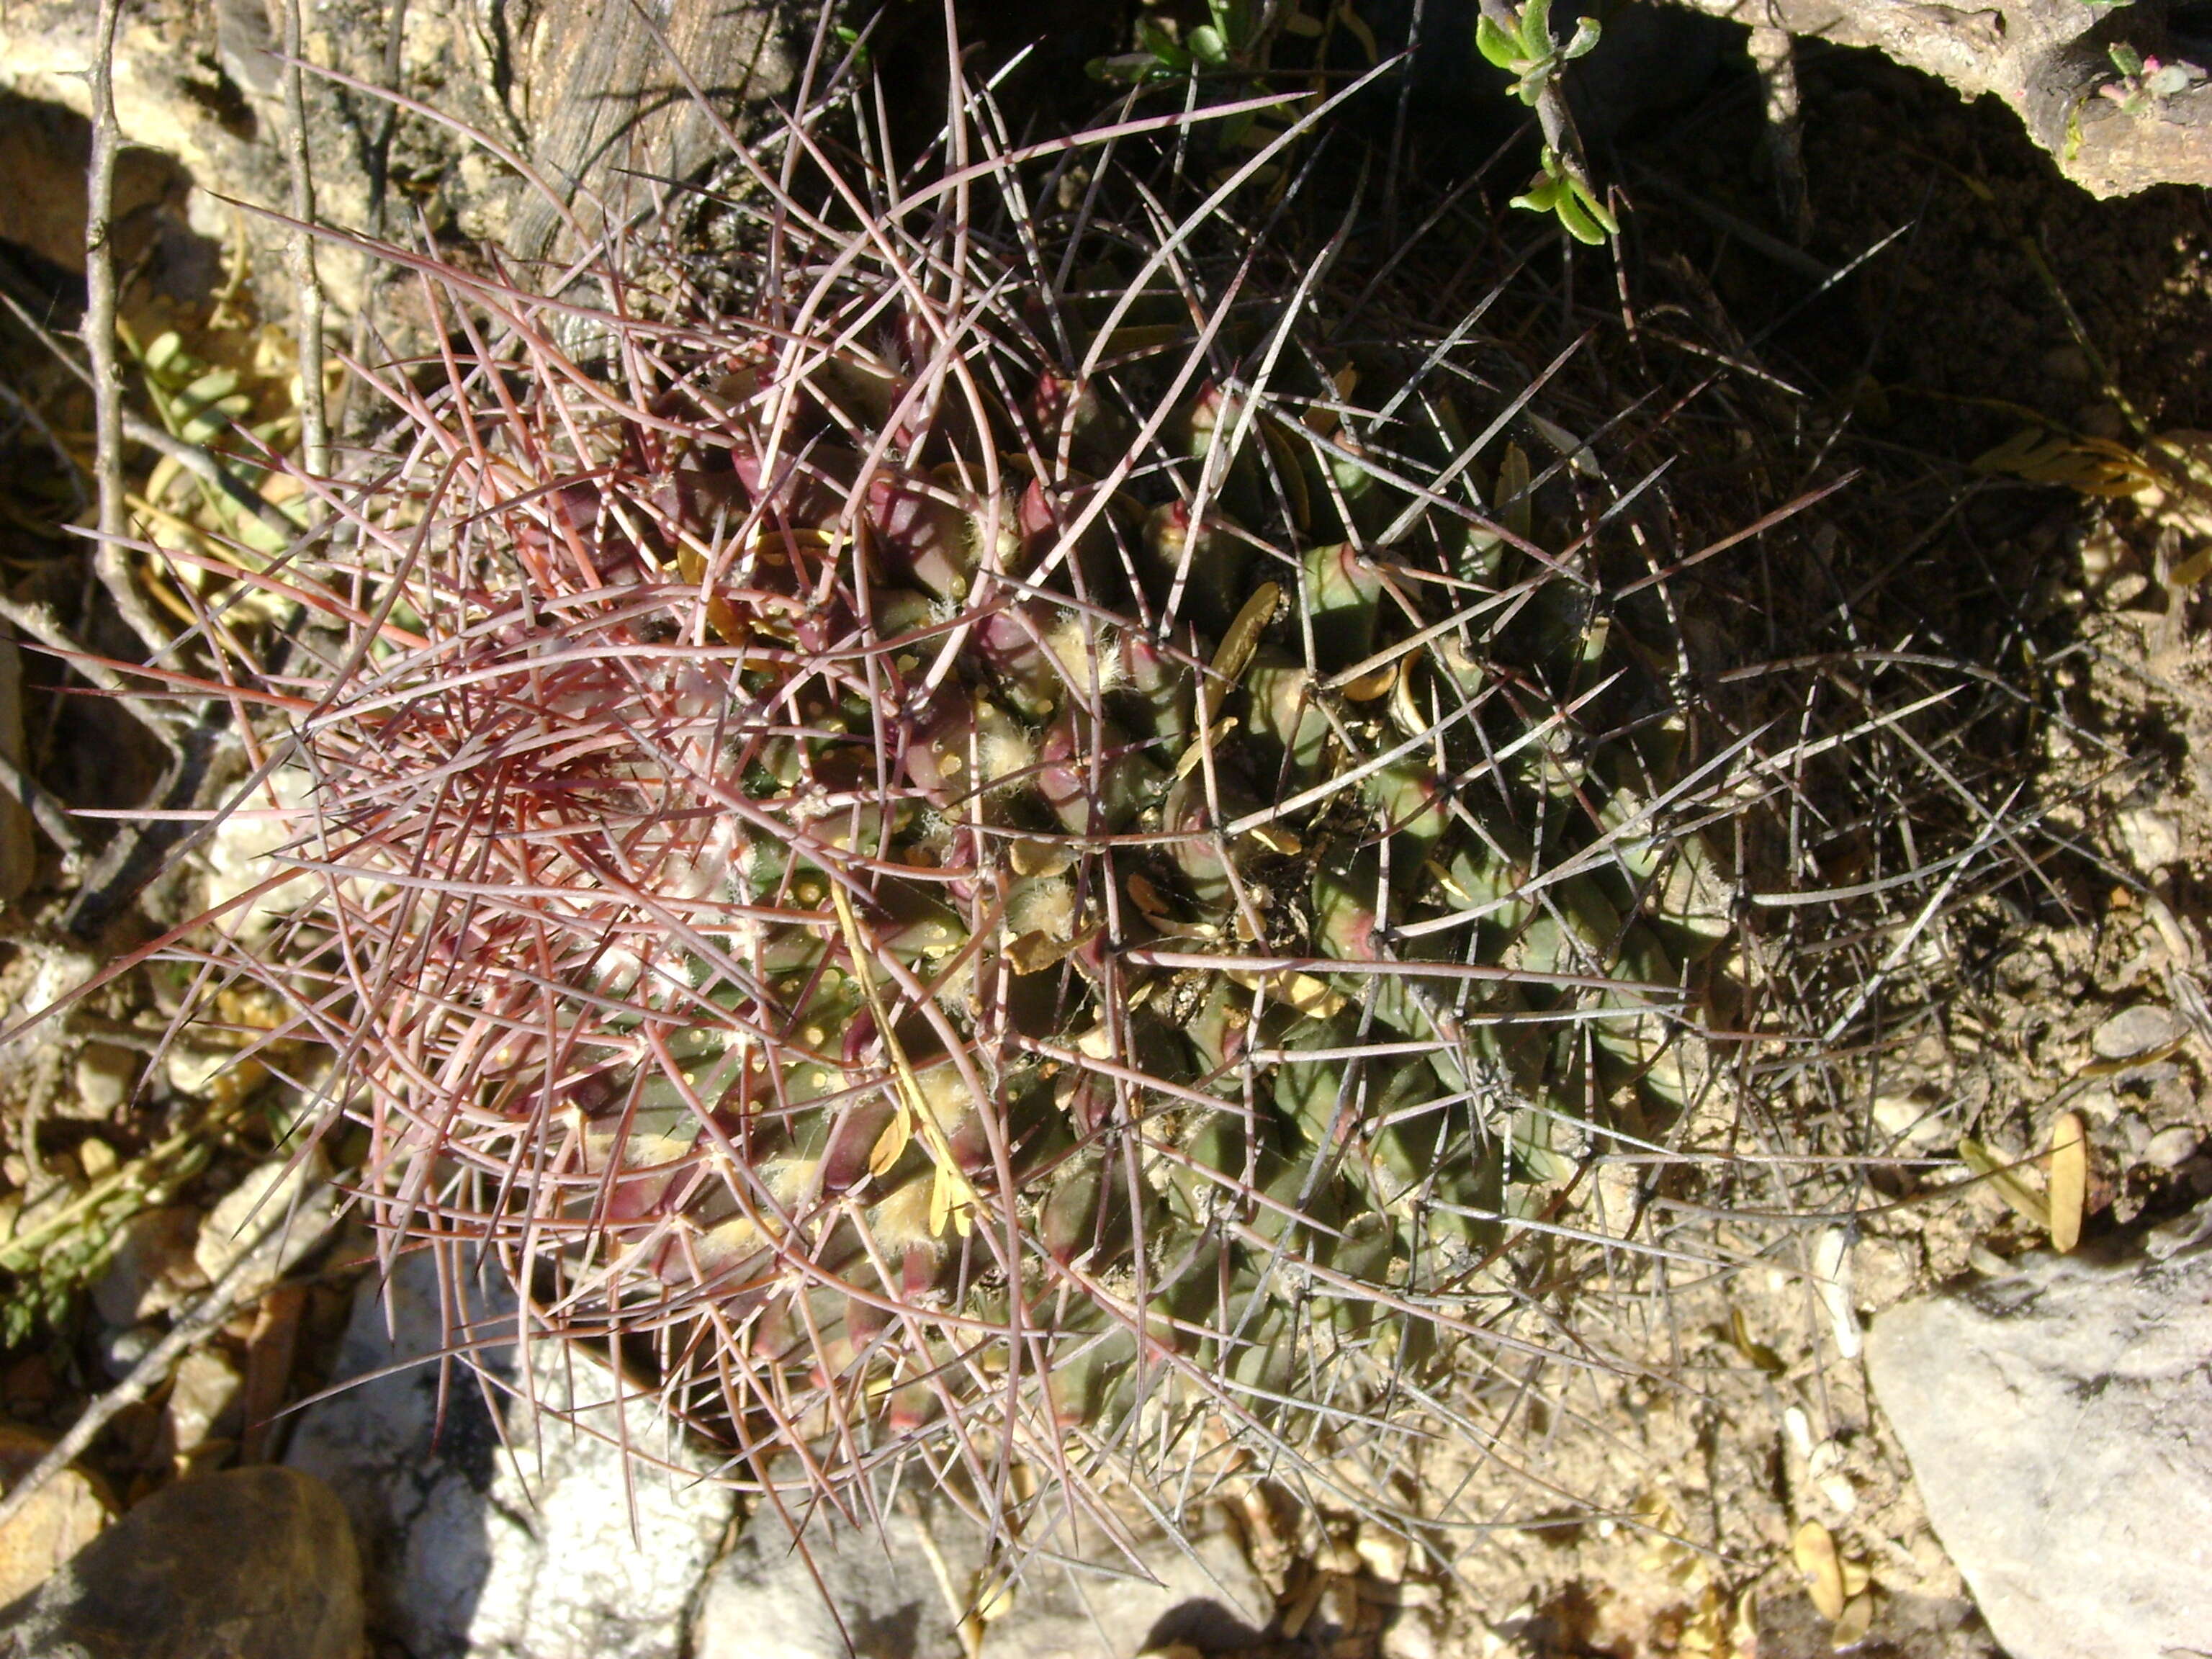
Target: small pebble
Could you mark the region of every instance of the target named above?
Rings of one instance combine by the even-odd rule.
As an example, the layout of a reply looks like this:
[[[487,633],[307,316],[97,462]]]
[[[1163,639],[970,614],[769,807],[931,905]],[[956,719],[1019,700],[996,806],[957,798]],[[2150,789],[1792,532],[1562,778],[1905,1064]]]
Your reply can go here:
[[[110,1377],[119,1380],[129,1374],[165,1334],[159,1322],[150,1322],[106,1334],[100,1340],[97,1350],[100,1365]]]
[[[1403,1578],[1408,1558],[1408,1547],[1403,1537],[1371,1523],[1362,1526],[1356,1547],[1357,1556],[1376,1579],[1393,1585]]]
[[[165,1061],[165,1072],[169,1085],[177,1093],[197,1099],[210,1097],[221,1075],[238,1060],[236,1054],[225,1051],[209,1051],[179,1045],[170,1051]]]
[[[2098,1027],[2092,1038],[2092,1048],[2099,1059],[2109,1061],[2126,1060],[2155,1053],[2178,1041],[2184,1033],[2181,1020],[2170,1010],[2147,1003],[2120,1012]]]
[[[73,1067],[74,1089],[58,1103],[61,1115],[91,1121],[110,1121],[130,1098],[135,1087],[141,1061],[138,1054],[113,1043],[88,1042]]]
[[[1435,1659],[1438,1650],[1438,1631],[1434,1619],[1423,1610],[1406,1610],[1382,1632],[1380,1645],[1381,1659]]]
[[[2160,1169],[2177,1170],[2195,1155],[2203,1141],[2203,1133],[2193,1126],[2176,1125],[2160,1131],[2151,1136],[2142,1149],[2141,1156],[2145,1163]]]
[[[2115,828],[2119,842],[2134,868],[2140,873],[2149,877],[2182,860],[2184,854],[2179,823],[2171,814],[2144,808],[2125,810],[2116,815]]]
[[[96,1137],[88,1137],[77,1146],[76,1152],[79,1165],[88,1181],[97,1182],[113,1173],[119,1166],[119,1157],[107,1143]]]
[[[206,1348],[190,1352],[179,1363],[167,1407],[174,1443],[179,1455],[188,1454],[215,1437],[234,1438],[242,1379],[236,1367],[219,1350]]]
[[[2151,586],[2149,578],[2139,571],[2128,571],[2116,575],[2106,586],[2103,597],[2108,607],[2115,609],[2126,607],[2147,592]]]
[[[1911,1146],[1929,1147],[1951,1144],[1957,1138],[1938,1108],[1911,1096],[1880,1096],[1873,1101],[1872,1112],[1875,1124],[1886,1136]]]

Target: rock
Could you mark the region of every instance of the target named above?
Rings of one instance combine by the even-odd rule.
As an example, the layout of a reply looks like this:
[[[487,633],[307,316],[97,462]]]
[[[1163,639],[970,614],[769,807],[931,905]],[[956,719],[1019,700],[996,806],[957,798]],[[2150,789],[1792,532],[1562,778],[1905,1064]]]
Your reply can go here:
[[[301,820],[283,815],[300,810],[313,796],[312,778],[301,769],[287,767],[277,769],[245,805],[247,808],[222,819],[207,839],[204,854],[207,867],[205,902],[212,910],[233,904],[280,871],[273,856],[301,835]],[[324,884],[318,877],[302,872],[230,912],[231,923],[242,937],[265,935],[273,923],[324,896]]]
[[[329,1489],[310,1477],[279,1468],[234,1470],[170,1486],[133,1509],[0,1619],[0,1650],[14,1659],[359,1659],[363,1631],[359,1566],[345,1514]]]
[[[125,1224],[118,1244],[93,1289],[94,1306],[110,1326],[131,1327],[173,1310],[208,1282],[195,1255],[202,1218],[200,1211],[179,1205],[141,1212]]]
[[[1436,1659],[1440,1650],[1438,1626],[1432,1614],[1423,1609],[1408,1609],[1399,1612],[1382,1634],[1380,1647],[1381,1659]]]
[[[199,1229],[194,1246],[195,1262],[210,1284],[220,1279],[237,1260],[258,1243],[271,1226],[285,1228],[291,1238],[301,1243],[321,1234],[331,1223],[333,1200],[325,1185],[327,1162],[318,1151],[306,1158],[276,1158],[252,1170],[208,1213]],[[273,1255],[259,1271],[264,1283],[243,1288],[242,1301],[276,1283],[281,1266]]]
[[[111,1121],[132,1097],[143,1058],[133,1050],[112,1043],[92,1042],[85,1044],[73,1066],[74,1090],[61,1091],[55,1103],[58,1115],[94,1121]]]
[[[1355,1547],[1360,1563],[1379,1583],[1395,1585],[1404,1577],[1410,1557],[1410,1545],[1401,1534],[1370,1522],[1361,1523]]]
[[[169,1391],[167,1411],[176,1453],[185,1458],[216,1442],[235,1442],[242,1427],[242,1377],[233,1362],[217,1348],[202,1347],[187,1354],[179,1363]]]
[[[2129,1061],[2156,1054],[2182,1039],[2186,1029],[2180,1017],[2169,1009],[2146,1004],[2126,1009],[2106,1020],[2092,1036],[2092,1048],[2100,1060],[2110,1062]]]
[[[2164,1170],[2177,1170],[2196,1154],[2204,1139],[2203,1132],[2193,1126],[2178,1125],[2160,1130],[2151,1135],[2142,1152],[2142,1158],[2148,1164]]]
[[[1936,1532],[1966,1579],[1994,1635],[2014,1659],[2124,1659],[2199,1648],[2212,1623],[2212,1383],[2203,1358],[2212,1348],[2212,1253],[2200,1240],[2162,1260],[2105,1267],[2081,1255],[2025,1257],[2007,1276],[1891,1309],[1875,1322],[1866,1349],[1873,1390],[1903,1443]]]
[[[47,1482],[14,1519],[0,1528],[0,1607],[10,1603],[33,1589],[96,1536],[109,1522],[112,1506],[103,1490],[88,1476],[72,1467]],[[43,1458],[51,1444],[44,1437],[15,1426],[0,1425],[0,1489],[9,1489]]]
[[[1955,1145],[1957,1132],[1946,1119],[1940,1103],[1907,1095],[1883,1095],[1873,1100],[1872,1112],[1875,1126],[1887,1136],[1910,1147],[1931,1149]]]
[[[708,1587],[694,1635],[696,1659],[846,1659],[849,1635],[854,1659],[962,1659],[956,1619],[930,1554],[933,1544],[957,1592],[976,1584],[986,1565],[980,1534],[947,1504],[933,1503],[921,1521],[903,1504],[886,1504],[882,1529],[830,1524],[819,1517],[805,1529],[804,1557],[773,1505],[761,1505]],[[1092,1535],[1043,1540],[1018,1581],[1011,1607],[988,1626],[986,1650],[1027,1659],[1109,1659],[1185,1644],[1209,1652],[1252,1645],[1272,1617],[1273,1603],[1233,1537],[1219,1526],[1199,1529],[1186,1548],[1159,1534],[1139,1534],[1139,1568],[1132,1568],[1107,1540]],[[1113,1567],[1093,1573],[1059,1565],[1042,1552]]]
[[[339,1354],[337,1380],[368,1378],[303,1413],[286,1462],[326,1477],[352,1516],[367,1564],[370,1628],[416,1659],[673,1659],[683,1651],[686,1614],[726,1531],[733,1501],[727,1492],[700,1480],[711,1460],[678,1437],[647,1400],[632,1396],[618,1414],[611,1376],[573,1353],[538,1352],[532,1377],[544,1409],[502,1399],[496,1421],[474,1377],[456,1369],[442,1401],[436,1363],[379,1374],[446,1347],[436,1272],[427,1254],[404,1259],[387,1287],[365,1284]],[[460,1311],[495,1340],[512,1303],[469,1288]],[[483,1353],[485,1365],[511,1378],[513,1352],[495,1346]],[[625,1438],[638,1455],[627,1469],[619,1445]]]
[[[2149,878],[2183,860],[2184,853],[2179,823],[2172,815],[2147,808],[2132,808],[2118,812],[2115,818],[2116,836],[2131,866],[2141,874]]]

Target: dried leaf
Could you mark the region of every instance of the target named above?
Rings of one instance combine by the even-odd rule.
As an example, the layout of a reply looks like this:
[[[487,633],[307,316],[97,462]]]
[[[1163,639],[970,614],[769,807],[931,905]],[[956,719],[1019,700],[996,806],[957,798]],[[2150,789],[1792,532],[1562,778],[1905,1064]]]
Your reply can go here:
[[[1530,538],[1533,529],[1533,501],[1528,493],[1532,475],[1527,456],[1516,443],[1509,442],[1500,460],[1495,493],[1504,526],[1515,537],[1525,542]]]
[[[1140,913],[1150,921],[1163,922],[1171,920],[1171,914],[1166,902],[1152,883],[1140,874],[1132,872],[1126,878],[1126,886],[1131,898]]]
[[[2060,1114],[2052,1125],[2047,1202],[2049,1231],[2054,1249],[2061,1254],[2070,1253],[2079,1243],[2087,1193],[2087,1162],[2085,1126],[2078,1115],[2069,1112]]]
[[[1261,584],[1247,599],[1225,633],[1211,664],[1212,675],[1231,686],[1239,680],[1255,653],[1261,634],[1271,620],[1282,596],[1279,584],[1271,581]]]
[[[1015,974],[1024,975],[1042,971],[1057,964],[1073,949],[1077,940],[1058,939],[1041,930],[1033,930],[1022,934],[1006,945],[1005,954]]]
[[[1772,1348],[1754,1340],[1751,1334],[1747,1318],[1741,1308],[1731,1308],[1729,1318],[1729,1334],[1731,1343],[1747,1361],[1767,1375],[1780,1376],[1787,1370],[1787,1364]]]
[[[905,1109],[899,1109],[878,1138],[869,1154],[868,1170],[872,1176],[882,1177],[896,1164],[911,1140],[913,1126],[910,1115]]]
[[[1978,471],[2006,473],[2035,483],[2070,487],[2081,493],[2103,497],[2132,496],[2154,477],[2142,459],[2119,445],[2104,440],[2047,432],[2039,428],[2029,428],[1976,459],[1971,465]]]
[[[1063,844],[1027,838],[1012,841],[1008,848],[1009,862],[1016,874],[1025,878],[1057,876],[1072,868],[1076,860],[1073,849]]]
[[[1402,662],[1401,659],[1344,684],[1340,689],[1344,696],[1353,702],[1371,701],[1391,692],[1396,687]]]
[[[1862,1594],[1850,1598],[1837,1618],[1831,1633],[1831,1642],[1833,1648],[1839,1651],[1856,1645],[1865,1638],[1870,1628],[1873,1609],[1873,1598],[1869,1595]]]
[[[1314,976],[1291,969],[1277,969],[1265,974],[1232,969],[1224,976],[1245,988],[1263,990],[1270,996],[1303,1014],[1319,1018],[1328,1018],[1346,1006],[1346,998]]]
[[[1175,775],[1179,780],[1186,776],[1199,765],[1206,751],[1210,749],[1218,749],[1224,738],[1239,725],[1238,716],[1231,715],[1215,722],[1188,746],[1178,759]]]
[[[1816,1610],[1832,1621],[1841,1617],[1846,1604],[1841,1563],[1832,1535],[1825,1526],[1814,1520],[1802,1524],[1792,1538],[1792,1556],[1800,1571],[1808,1579],[1809,1593]]]
[[[1981,1142],[1970,1139],[1961,1139],[1959,1148],[1960,1159],[1973,1175],[1986,1181],[1993,1189],[2017,1214],[2039,1230],[2050,1230],[2050,1210],[2043,1196],[2033,1190],[2014,1170],[2003,1165]]]

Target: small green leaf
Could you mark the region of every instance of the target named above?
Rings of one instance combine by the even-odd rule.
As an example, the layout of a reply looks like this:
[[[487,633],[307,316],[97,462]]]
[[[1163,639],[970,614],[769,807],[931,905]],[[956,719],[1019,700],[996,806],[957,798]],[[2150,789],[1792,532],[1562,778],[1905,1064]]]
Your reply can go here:
[[[1191,31],[1188,41],[1189,55],[1209,66],[1218,68],[1226,65],[1229,58],[1229,46],[1221,32],[1210,25],[1200,25]]]
[[[1571,177],[1569,181],[1571,191],[1579,205],[1592,221],[1609,236],[1619,234],[1619,223],[1603,202],[1583,179]]]
[[[1563,179],[1546,178],[1532,186],[1528,191],[1511,199],[1511,206],[1540,213],[1550,213],[1554,210],[1566,187]]]
[[[1571,60],[1584,55],[1599,42],[1601,30],[1598,20],[1584,16],[1578,19],[1575,33],[1560,54],[1563,60]]]
[[[2112,44],[2108,50],[2111,60],[2118,70],[2124,75],[2130,76],[2139,76],[2142,71],[2144,63],[2134,46],[2124,42]]]
[[[1521,13],[1520,32],[1523,50],[1523,62],[1540,62],[1554,55],[1555,48],[1549,21],[1550,0],[1526,0]]]
[[[1554,211],[1564,228],[1579,242],[1593,246],[1603,243],[1607,235],[1585,210],[1577,193],[1570,187],[1560,191],[1554,203]]]
[[[1156,22],[1146,19],[1139,27],[1139,45],[1167,70],[1179,72],[1188,68],[1193,60],[1193,52],[1176,42],[1173,36]]]
[[[1486,15],[1480,15],[1476,21],[1475,40],[1478,50],[1483,58],[1496,68],[1513,71],[1519,61],[1519,44]]]

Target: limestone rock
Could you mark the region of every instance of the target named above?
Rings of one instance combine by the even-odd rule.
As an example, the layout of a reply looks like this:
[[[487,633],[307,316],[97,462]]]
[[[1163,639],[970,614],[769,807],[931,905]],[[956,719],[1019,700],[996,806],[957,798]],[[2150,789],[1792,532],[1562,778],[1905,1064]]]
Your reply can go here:
[[[933,1545],[957,1591],[976,1586],[985,1565],[981,1540],[969,1522],[942,1504],[928,1506],[919,1519],[907,1504],[890,1504],[882,1528],[811,1525],[802,1556],[774,1506],[762,1504],[708,1587],[695,1635],[696,1659],[846,1659],[848,1636],[854,1659],[962,1659],[956,1617],[930,1555]],[[1110,1659],[1185,1644],[1204,1653],[1252,1645],[1272,1617],[1273,1603],[1232,1535],[1214,1527],[1198,1531],[1186,1548],[1158,1534],[1141,1539],[1138,1569],[1102,1538],[1054,1539],[1027,1564],[1005,1614],[990,1623],[985,1650],[1032,1659]],[[1055,1564],[1048,1554],[1100,1565],[1098,1571],[1080,1571]]]
[[[294,1471],[262,1467],[212,1475],[169,1486],[132,1510],[0,1620],[0,1652],[13,1659],[359,1659],[363,1632],[359,1567],[345,1514],[327,1486]]]
[[[273,1226],[283,1228],[290,1243],[280,1255],[288,1261],[330,1226],[335,1201],[325,1182],[328,1171],[327,1161],[317,1152],[305,1159],[279,1157],[256,1169],[210,1211],[199,1228],[194,1248],[195,1263],[209,1282],[218,1281],[240,1257],[256,1247]],[[240,1295],[249,1297],[276,1282],[283,1264],[274,1253],[257,1269],[262,1283],[246,1287]]]
[[[2012,1275],[1892,1308],[1874,1322],[1866,1352],[1874,1392],[1904,1444],[1936,1531],[1972,1589],[1993,1633],[2014,1659],[2148,1659],[2201,1646],[2212,1625],[2212,1381],[2203,1358],[2212,1349],[2212,1250],[2200,1237],[2162,1260],[2112,1266],[2076,1256],[2026,1258]]]
[[[10,1602],[38,1587],[49,1575],[99,1534],[109,1520],[111,1505],[103,1490],[89,1477],[71,1468],[46,1484],[15,1517],[0,1528],[0,1606]],[[45,1437],[21,1428],[0,1425],[0,1486],[9,1489],[42,1459],[50,1447]]]
[[[435,1360],[379,1376],[447,1346],[435,1263],[422,1255],[404,1260],[388,1286],[365,1283],[341,1351],[337,1379],[367,1378],[303,1413],[287,1462],[323,1474],[340,1493],[362,1541],[372,1629],[416,1659],[668,1659],[682,1653],[686,1615],[728,1525],[731,1494],[696,1478],[709,1463],[644,1401],[632,1396],[617,1410],[614,1379],[574,1355],[538,1351],[531,1382],[540,1405],[501,1396],[488,1403],[477,1379],[456,1367],[442,1395]],[[505,1379],[516,1375],[513,1350],[497,1346],[512,1304],[471,1284],[447,1287],[459,1316],[486,1342],[485,1364]]]
[[[2100,1060],[2122,1062],[2154,1055],[2179,1040],[2187,1029],[2182,1019],[2170,1010],[2153,1005],[2141,1005],[2121,1011],[2103,1022],[2092,1036],[2092,1048]]]
[[[102,1319],[114,1327],[131,1327],[174,1309],[208,1283],[196,1260],[196,1243],[203,1216],[191,1206],[170,1206],[142,1212],[125,1224],[119,1243],[93,1290],[94,1304]]]

